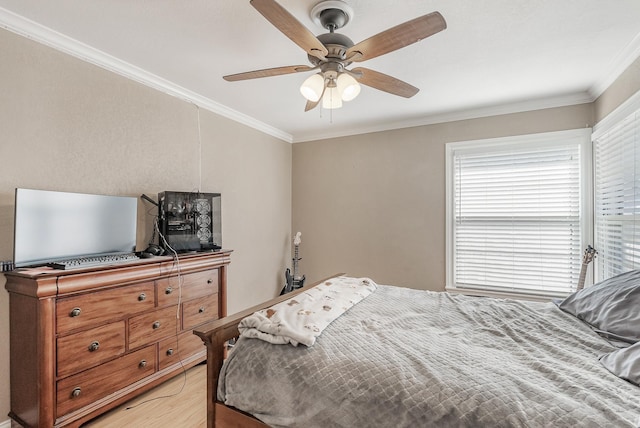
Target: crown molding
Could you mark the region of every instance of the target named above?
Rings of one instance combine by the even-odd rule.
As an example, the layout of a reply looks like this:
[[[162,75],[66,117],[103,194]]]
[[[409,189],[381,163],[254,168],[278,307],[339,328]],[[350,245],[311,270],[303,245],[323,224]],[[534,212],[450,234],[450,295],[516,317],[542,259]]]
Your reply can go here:
[[[611,63],[607,71],[601,80],[592,86],[589,91],[594,100],[604,93],[606,89],[628,69],[628,67],[640,57],[640,32],[625,48],[621,50]]]
[[[12,12],[0,7],[0,27],[17,34],[117,74],[200,107],[207,110],[287,142],[291,143],[293,139],[291,135],[285,132],[225,106],[210,99],[108,54]]]

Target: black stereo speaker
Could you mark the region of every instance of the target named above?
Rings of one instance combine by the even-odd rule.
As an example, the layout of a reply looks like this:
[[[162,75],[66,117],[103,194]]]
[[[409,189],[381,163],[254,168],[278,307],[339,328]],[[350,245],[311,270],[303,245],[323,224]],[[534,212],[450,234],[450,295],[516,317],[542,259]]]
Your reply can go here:
[[[214,250],[221,249],[222,242],[221,221],[221,193],[184,192],[165,191],[158,194],[159,221],[160,231],[166,240],[166,244],[161,239],[161,244],[169,251],[174,250],[178,252]],[[166,248],[167,244],[172,248]]]

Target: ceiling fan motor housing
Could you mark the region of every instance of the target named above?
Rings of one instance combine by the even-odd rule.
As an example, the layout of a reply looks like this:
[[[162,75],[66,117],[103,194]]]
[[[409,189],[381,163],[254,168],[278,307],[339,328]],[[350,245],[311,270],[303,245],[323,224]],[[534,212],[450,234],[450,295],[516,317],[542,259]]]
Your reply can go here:
[[[318,40],[327,48],[328,52],[326,57],[329,61],[334,60],[342,62],[345,67],[349,64],[343,62],[346,56],[346,50],[354,45],[353,41],[348,37],[342,34],[336,33],[326,33],[317,36]],[[308,55],[309,61],[315,66],[319,65],[325,61],[311,55]]]

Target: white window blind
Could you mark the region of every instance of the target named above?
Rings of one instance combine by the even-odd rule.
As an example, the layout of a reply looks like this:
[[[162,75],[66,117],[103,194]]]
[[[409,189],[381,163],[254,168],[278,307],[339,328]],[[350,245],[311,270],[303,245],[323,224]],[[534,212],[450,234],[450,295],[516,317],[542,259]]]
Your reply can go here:
[[[596,247],[598,254],[595,260],[596,268],[596,279],[602,280],[627,271],[640,268],[640,113],[636,110],[605,130],[594,133],[594,162]]]
[[[584,153],[582,146],[588,138],[584,132],[578,132],[579,138],[573,133],[555,133],[496,144],[464,144],[459,148],[454,142],[449,152],[451,173],[450,196],[450,247],[452,287],[478,289],[503,292],[554,295],[567,294],[575,289],[580,274],[585,223],[583,216],[586,188],[583,183]]]

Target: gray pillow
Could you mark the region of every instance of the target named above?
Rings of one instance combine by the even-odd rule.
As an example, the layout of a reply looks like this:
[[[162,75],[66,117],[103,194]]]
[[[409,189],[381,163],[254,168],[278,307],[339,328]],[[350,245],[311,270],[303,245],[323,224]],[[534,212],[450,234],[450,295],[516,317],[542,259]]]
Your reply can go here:
[[[632,383],[640,386],[640,341],[632,346],[615,351],[605,355],[600,360],[601,364],[608,370],[617,376]]]
[[[587,323],[599,333],[608,338],[633,343],[640,341],[640,270],[635,270],[618,275],[574,293],[563,300],[556,303],[560,309],[573,315]]]

